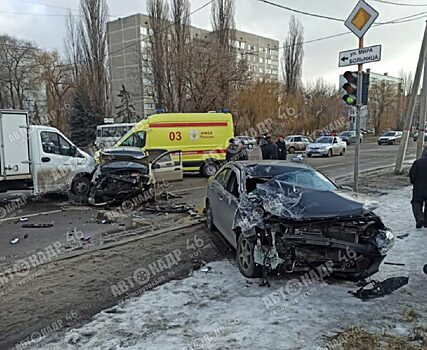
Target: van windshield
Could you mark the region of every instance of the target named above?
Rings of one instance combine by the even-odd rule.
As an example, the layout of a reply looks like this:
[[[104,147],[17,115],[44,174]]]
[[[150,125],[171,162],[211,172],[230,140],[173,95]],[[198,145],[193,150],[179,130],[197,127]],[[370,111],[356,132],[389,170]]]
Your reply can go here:
[[[138,131],[140,132],[133,133],[124,141],[120,144],[117,146],[122,146],[135,147],[142,148],[145,146],[146,142],[146,132],[144,131]]]

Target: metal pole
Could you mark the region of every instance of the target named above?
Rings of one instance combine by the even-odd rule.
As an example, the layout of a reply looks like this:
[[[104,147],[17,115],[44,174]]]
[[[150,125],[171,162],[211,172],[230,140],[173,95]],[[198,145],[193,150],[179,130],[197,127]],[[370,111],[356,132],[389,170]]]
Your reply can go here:
[[[426,119],[426,115],[427,93],[427,54],[424,61],[423,82],[421,93],[421,105],[419,119],[418,130],[417,151],[416,155],[417,159],[421,157],[424,145],[424,139]]]
[[[358,184],[359,168],[360,146],[360,127],[361,107],[362,99],[363,77],[363,65],[359,63],[358,68],[357,99],[357,103],[356,126],[356,142],[354,166],[354,179],[353,183],[354,191],[358,191]],[[364,41],[362,36],[359,40],[359,49],[363,48]]]
[[[413,84],[406,109],[405,114],[404,128],[403,133],[398,152],[395,168],[395,173],[400,174],[403,169],[403,164],[407,148],[407,146],[412,125],[416,99],[418,92],[421,79],[421,74],[424,64],[426,56],[427,48],[427,20],[423,39],[418,62],[415,75]]]

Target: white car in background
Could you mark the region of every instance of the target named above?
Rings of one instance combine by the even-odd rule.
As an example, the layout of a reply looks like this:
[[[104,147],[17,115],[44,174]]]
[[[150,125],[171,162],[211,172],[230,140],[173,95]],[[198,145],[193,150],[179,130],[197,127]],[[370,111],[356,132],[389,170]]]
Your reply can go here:
[[[388,131],[386,132],[378,138],[378,145],[386,144],[393,145],[396,143],[399,143],[402,137],[403,133],[404,132],[398,131]]]
[[[347,149],[347,144],[338,136],[322,136],[315,140],[315,142],[308,145],[306,149],[306,153],[309,158],[313,155],[318,155],[331,157],[334,155],[339,155],[343,156]]]
[[[243,144],[249,148],[253,148],[256,144],[256,139],[252,137],[243,135],[241,136],[236,136],[234,137],[235,141]]]

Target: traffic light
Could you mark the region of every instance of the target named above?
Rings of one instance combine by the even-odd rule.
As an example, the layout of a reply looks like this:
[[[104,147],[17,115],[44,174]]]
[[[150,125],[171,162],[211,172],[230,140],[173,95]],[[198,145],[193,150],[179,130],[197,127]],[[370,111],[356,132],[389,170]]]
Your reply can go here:
[[[346,91],[346,93],[342,98],[345,102],[345,103],[349,105],[354,106],[357,104],[357,88],[358,76],[358,72],[356,72],[346,71],[343,75],[347,82],[341,87]]]
[[[367,105],[368,101],[369,81],[370,73],[362,73],[362,84],[361,101],[358,101],[358,72],[347,71],[342,75],[346,79],[346,83],[342,87],[346,92],[342,98],[347,104],[351,106],[355,106],[359,103],[362,105]]]

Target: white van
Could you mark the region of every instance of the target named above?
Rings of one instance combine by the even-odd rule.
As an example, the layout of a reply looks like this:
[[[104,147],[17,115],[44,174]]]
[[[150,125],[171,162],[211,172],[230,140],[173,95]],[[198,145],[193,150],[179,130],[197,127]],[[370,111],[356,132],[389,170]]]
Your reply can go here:
[[[15,190],[31,189],[34,194],[56,193],[69,191],[77,195],[89,191],[91,177],[96,167],[95,160],[88,154],[77,147],[64,135],[57,129],[52,127],[29,125],[28,120],[28,115],[27,111],[5,110],[0,110],[0,192]]]
[[[96,133],[96,139],[94,144],[98,149],[102,149],[106,148],[111,147],[135,125],[134,123],[121,123],[119,124],[109,124],[101,125],[97,126]]]

